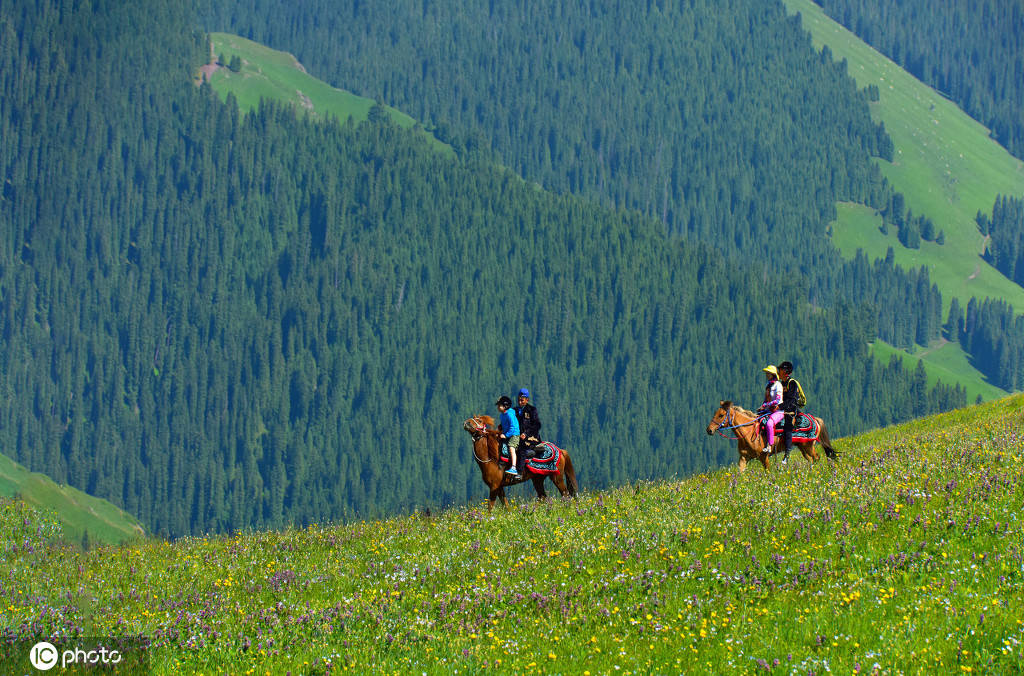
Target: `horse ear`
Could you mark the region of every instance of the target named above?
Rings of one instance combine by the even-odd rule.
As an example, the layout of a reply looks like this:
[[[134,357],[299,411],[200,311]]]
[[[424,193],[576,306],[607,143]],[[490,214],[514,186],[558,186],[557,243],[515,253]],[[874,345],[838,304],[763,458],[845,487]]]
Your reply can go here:
[[[733,403],[729,400],[725,400],[720,402],[720,404],[721,408],[726,409],[726,410],[730,408],[732,404]]]

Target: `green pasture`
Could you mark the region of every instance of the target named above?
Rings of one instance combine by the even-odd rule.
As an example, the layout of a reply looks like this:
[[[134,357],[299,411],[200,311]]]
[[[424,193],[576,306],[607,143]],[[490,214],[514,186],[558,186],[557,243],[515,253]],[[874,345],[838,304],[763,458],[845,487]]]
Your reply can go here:
[[[650,482],[538,504],[523,487],[511,489],[512,507],[490,512],[481,504],[378,521],[139,543],[84,552],[46,547],[37,534],[51,527],[20,503],[0,501],[0,533],[5,534],[0,630],[27,643],[44,637],[77,635],[150,637],[149,663],[152,674],[408,674],[595,674],[1020,673],[1024,666],[1024,584],[1019,517],[1024,508],[1024,445],[1020,395],[836,441],[840,462],[793,460],[788,468],[721,469],[678,481]],[[0,668],[29,671],[24,656],[0,651]],[[585,483],[586,456],[580,453],[573,459]]]
[[[871,354],[882,363],[887,364],[893,356],[899,356],[907,370],[914,370],[919,362],[923,361],[930,388],[940,381],[945,384],[952,385],[958,383],[965,389],[968,402],[975,402],[979,396],[985,401],[1007,396],[1007,392],[989,383],[970,363],[967,355],[957,343],[944,340],[927,348],[918,347],[910,352],[896,348],[880,340],[876,340],[871,346]]]
[[[82,542],[83,534],[87,531],[91,542],[99,544],[117,544],[143,537],[145,533],[139,521],[109,502],[89,495],[70,486],[59,485],[43,474],[31,472],[4,455],[0,455],[0,496],[12,497],[17,496],[26,503],[40,509],[52,510],[68,541],[78,544]]]
[[[986,263],[981,256],[987,243],[974,222],[977,212],[990,213],[997,195],[1024,196],[1024,164],[990,138],[988,130],[936,91],[928,87],[824,14],[821,8],[809,0],[784,0],[790,12],[799,12],[817,48],[827,45],[836,60],[846,59],[849,72],[861,88],[875,83],[879,90],[879,102],[871,104],[873,119],[883,122],[896,147],[894,162],[876,160],[893,187],[906,196],[906,205],[915,214],[929,216],[945,237],[944,245],[922,241],[920,249],[907,249],[898,242],[896,228],[890,226],[888,234],[881,233],[881,219],[870,207],[847,203],[837,204],[837,220],[829,226],[833,242],[844,256],[851,259],[859,248],[871,259],[884,258],[889,247],[893,249],[896,263],[905,268],[926,267],[943,296],[944,314],[955,296],[964,308],[971,297],[1005,299],[1019,312],[1024,310],[1024,290]],[[970,402],[979,392],[985,400],[1003,393],[985,382],[984,378],[963,358],[947,364],[946,354],[960,349],[954,346],[903,360],[910,366],[922,358],[931,377],[950,375],[967,388]]]
[[[298,61],[290,54],[272,49],[239,36],[223,33],[211,33],[211,59],[216,60],[223,56],[225,63],[211,73],[209,83],[222,99],[226,99],[228,93],[233,94],[242,110],[251,111],[257,107],[261,99],[273,100],[290,104],[316,118],[325,119],[334,118],[343,121],[349,118],[359,121],[366,120],[376,101],[331,86],[309,75]],[[412,117],[394,108],[383,106],[391,118],[399,127],[412,128],[418,124]],[[427,134],[440,151],[453,154],[452,148]],[[237,73],[226,67],[236,55],[241,59],[241,68]]]
[[[964,307],[971,296],[1001,298],[1024,312],[1024,290],[987,264],[980,256],[986,244],[974,221],[978,212],[990,213],[997,195],[1024,196],[1024,164],[991,139],[988,130],[940,94],[919,81],[824,14],[821,8],[809,0],[784,0],[790,12],[800,12],[803,24],[811,33],[815,47],[828,46],[837,60],[846,59],[849,73],[861,88],[875,83],[881,99],[871,107],[874,120],[883,122],[896,147],[894,162],[877,161],[894,188],[905,195],[907,207],[915,214],[927,215],[945,235],[944,246],[924,242],[919,250],[906,249],[897,242],[894,228],[887,237],[855,207],[840,208],[838,221],[833,225],[834,241],[844,255],[852,258],[858,247],[874,258],[884,257],[887,247],[893,246],[897,263],[908,268],[927,266],[947,305],[956,296]]]

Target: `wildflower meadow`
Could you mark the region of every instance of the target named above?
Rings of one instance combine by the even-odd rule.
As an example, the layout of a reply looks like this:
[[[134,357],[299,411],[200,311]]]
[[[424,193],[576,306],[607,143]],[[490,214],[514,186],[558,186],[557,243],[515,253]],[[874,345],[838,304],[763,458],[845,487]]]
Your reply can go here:
[[[84,552],[53,544],[55,522],[15,501],[0,502],[3,561],[0,565],[0,636],[9,643],[81,636],[142,636],[147,639],[148,667],[155,674],[409,674],[623,674],[740,673],[795,674],[1024,673],[1024,570],[1021,514],[1024,501],[1024,397],[1017,396],[838,441],[839,463],[791,461],[788,469],[726,468],[680,480],[637,484],[541,504],[521,494],[510,509],[487,512],[483,503],[430,515],[417,514],[376,521],[139,543]],[[585,490],[585,461],[579,473]]]

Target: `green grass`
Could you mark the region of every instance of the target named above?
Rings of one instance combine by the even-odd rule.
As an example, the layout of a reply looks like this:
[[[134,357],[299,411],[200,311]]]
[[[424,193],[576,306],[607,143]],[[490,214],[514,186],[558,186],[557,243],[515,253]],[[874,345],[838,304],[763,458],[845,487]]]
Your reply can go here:
[[[942,294],[945,314],[953,297],[958,297],[963,308],[971,297],[1005,299],[1019,312],[1024,311],[1024,290],[981,259],[986,244],[974,221],[977,212],[990,213],[997,195],[1024,196],[1024,164],[991,139],[988,130],[939,93],[928,87],[824,14],[821,8],[809,0],[783,0],[791,13],[799,12],[817,48],[827,44],[836,60],[846,59],[849,72],[861,88],[874,83],[879,88],[880,100],[870,106],[874,120],[883,122],[896,147],[894,162],[876,161],[895,189],[905,195],[907,207],[915,214],[929,216],[945,236],[944,246],[923,241],[920,250],[905,249],[897,240],[896,227],[890,227],[888,236],[880,232],[881,218],[864,205],[838,204],[838,220],[830,225],[833,241],[843,255],[851,259],[859,248],[871,259],[884,258],[889,247],[893,248],[896,263],[905,268],[927,267],[931,278]],[[961,375],[959,382],[971,391],[979,390],[986,400],[1003,392],[976,386],[985,379],[963,360],[967,368],[953,370]],[[939,362],[931,370],[932,361],[941,355],[927,354],[924,359],[931,372],[940,372],[945,366]]]
[[[947,99],[919,81],[824,14],[820,7],[808,0],[784,0],[790,12],[801,12],[804,26],[811,32],[816,48],[827,44],[836,59],[847,59],[849,72],[860,87],[878,85],[881,100],[871,106],[874,120],[883,122],[896,147],[894,162],[878,161],[883,173],[897,190],[905,195],[907,206],[916,214],[928,215],[946,235],[945,246],[925,245],[919,250],[909,250],[896,243],[895,231],[885,238],[876,227],[867,227],[863,216],[844,210],[834,228],[837,247],[850,258],[859,246],[875,258],[884,257],[887,246],[894,247],[897,262],[905,267],[928,266],[947,303],[955,296],[965,305],[970,296],[1003,298],[1024,312],[1024,290],[980,259],[985,243],[974,221],[978,210],[990,214],[997,195],[1024,196],[1024,164],[991,139],[988,130]]]
[[[118,544],[143,537],[145,533],[139,521],[107,501],[89,495],[70,486],[59,485],[43,474],[33,473],[5,456],[0,455],[0,496],[18,496],[26,503],[36,508],[53,510],[56,519],[62,527],[63,535],[69,542],[81,544],[84,532],[88,531],[89,539],[95,544]]]
[[[796,462],[786,471],[721,469],[680,481],[650,482],[544,505],[520,496],[509,511],[472,505],[429,516],[415,515],[376,521],[164,542],[154,541],[84,553],[46,549],[33,534],[47,527],[17,503],[0,504],[0,527],[7,545],[0,589],[3,631],[30,641],[56,632],[100,636],[140,633],[154,640],[148,657],[154,673],[486,673],[547,674],[756,673],[1012,673],[1024,665],[1024,568],[1021,563],[1020,515],[1024,506],[1024,437],[1020,415],[1024,396],[1016,396],[837,441],[840,464]]]
[[[218,67],[209,76],[209,83],[223,100],[230,93],[234,95],[242,111],[251,111],[257,107],[261,99],[273,100],[295,106],[298,110],[308,112],[313,118],[363,121],[376,101],[331,86],[307,74],[301,64],[290,54],[272,49],[238,36],[222,33],[210,33],[211,50],[214,60],[223,57],[228,64],[236,54],[241,60],[242,68],[236,73],[226,67]],[[391,118],[399,127],[412,128],[418,124],[412,117],[394,108],[383,106]],[[454,154],[452,148],[423,131],[441,153]]]
[[[896,348],[880,340],[876,340],[871,346],[871,354],[884,364],[889,362],[892,356],[898,356],[908,370],[916,369],[918,361],[923,361],[928,378],[929,388],[940,381],[948,385],[959,383],[965,389],[968,402],[975,402],[979,396],[985,401],[1004,397],[1009,393],[991,384],[969,363],[967,355],[956,342],[942,341],[928,348],[919,347],[910,352]]]

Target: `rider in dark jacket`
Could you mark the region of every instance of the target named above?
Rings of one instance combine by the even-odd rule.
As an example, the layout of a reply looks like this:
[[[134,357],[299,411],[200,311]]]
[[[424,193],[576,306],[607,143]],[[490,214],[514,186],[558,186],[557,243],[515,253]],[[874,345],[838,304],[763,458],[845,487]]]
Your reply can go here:
[[[541,422],[538,415],[537,410],[533,405],[529,403],[530,394],[527,388],[521,388],[518,394],[518,405],[514,408],[517,415],[525,447],[530,449],[541,441],[539,434],[541,427]],[[532,451],[528,451],[528,453],[532,456]]]
[[[784,361],[779,365],[778,369],[783,389],[783,399],[779,409],[784,410],[783,439],[785,449],[782,462],[787,463],[793,444],[793,433],[795,418],[799,415],[800,409],[801,390],[797,380],[790,378],[794,367],[790,361]]]

